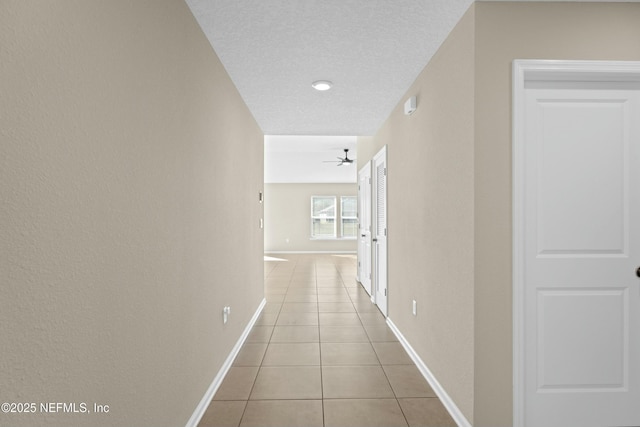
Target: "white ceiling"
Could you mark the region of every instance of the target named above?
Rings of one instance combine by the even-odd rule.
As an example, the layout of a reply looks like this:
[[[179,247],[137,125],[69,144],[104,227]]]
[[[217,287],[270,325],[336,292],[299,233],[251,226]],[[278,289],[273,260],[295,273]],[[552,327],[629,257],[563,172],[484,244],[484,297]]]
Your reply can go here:
[[[346,136],[325,137],[321,136],[265,136],[265,183],[355,183],[357,179],[356,164],[338,166],[337,157],[344,157],[344,148],[349,149],[349,159],[356,159],[356,137]]]
[[[474,0],[185,0],[265,135],[373,135],[377,130]],[[292,138],[271,142],[276,151],[269,152],[269,142],[265,151],[267,182],[354,182],[356,173],[347,181],[342,168],[320,163],[322,158],[330,159],[342,154],[342,148],[351,148],[340,140]],[[325,93],[313,90],[310,83],[320,79],[333,81],[334,87]],[[350,154],[356,157],[354,142]]]

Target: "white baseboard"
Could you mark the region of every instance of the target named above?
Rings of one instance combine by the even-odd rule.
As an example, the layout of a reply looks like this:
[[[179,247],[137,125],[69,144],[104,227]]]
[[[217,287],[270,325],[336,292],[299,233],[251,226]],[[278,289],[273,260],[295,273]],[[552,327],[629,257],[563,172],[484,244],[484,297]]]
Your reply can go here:
[[[419,370],[431,387],[456,423],[460,427],[472,427],[472,426],[451,398],[446,392],[426,365],[412,347],[393,322],[387,317],[387,323]]]
[[[266,299],[263,299],[253,316],[220,369],[186,425],[186,427],[197,427],[197,426],[209,405],[212,399],[228,372],[241,348],[262,311],[266,303]]]

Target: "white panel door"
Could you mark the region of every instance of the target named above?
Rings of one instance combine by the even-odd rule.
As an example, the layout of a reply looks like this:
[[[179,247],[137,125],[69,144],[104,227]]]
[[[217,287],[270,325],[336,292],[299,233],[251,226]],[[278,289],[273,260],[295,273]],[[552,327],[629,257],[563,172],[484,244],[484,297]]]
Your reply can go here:
[[[524,91],[524,130],[523,217],[524,373],[524,418],[527,427],[608,426],[640,426],[640,281],[635,271],[640,265],[640,89],[637,84],[573,81],[556,82],[547,81],[528,84]]]
[[[375,198],[374,202],[373,219],[373,233],[374,261],[373,276],[375,288],[375,292],[374,299],[380,310],[386,317],[387,313],[387,296],[388,292],[387,273],[387,176],[386,153],[386,147],[385,147],[373,158],[373,193]]]
[[[358,217],[359,221],[358,254],[358,279],[370,296],[372,294],[371,283],[372,270],[371,225],[371,215],[372,211],[371,200],[372,196],[371,173],[371,162],[369,162],[358,172]]]

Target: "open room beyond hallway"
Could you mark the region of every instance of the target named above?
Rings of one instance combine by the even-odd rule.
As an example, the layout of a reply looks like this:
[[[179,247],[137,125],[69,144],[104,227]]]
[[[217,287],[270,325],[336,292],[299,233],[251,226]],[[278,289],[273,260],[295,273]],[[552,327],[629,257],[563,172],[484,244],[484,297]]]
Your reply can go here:
[[[0,327],[0,401],[11,406],[0,414],[0,426],[165,427],[208,425],[447,425],[441,403],[460,427],[565,427],[640,426],[640,190],[640,0],[384,1],[184,0],[94,1],[1,0],[0,5]],[[85,404],[111,410],[76,412]],[[263,254],[282,259],[266,261],[266,293]],[[368,302],[372,288],[377,307]]]
[[[355,279],[357,263],[356,256],[349,254],[279,254],[265,257],[265,292],[267,304],[200,422],[199,427],[228,426],[346,426],[383,426],[440,427],[456,425],[400,344],[369,296]]]

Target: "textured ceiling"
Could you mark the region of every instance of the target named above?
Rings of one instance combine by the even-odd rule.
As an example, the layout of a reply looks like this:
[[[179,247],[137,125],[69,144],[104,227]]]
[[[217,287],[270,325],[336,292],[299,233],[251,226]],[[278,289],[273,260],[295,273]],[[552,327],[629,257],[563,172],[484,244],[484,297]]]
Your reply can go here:
[[[373,135],[473,1],[466,0],[186,0],[193,13],[264,133],[268,135]],[[335,84],[330,91],[320,92],[313,90],[310,83],[319,79],[330,80]]]
[[[264,133],[270,135],[373,135],[470,5],[474,0],[186,0],[193,13]],[[321,79],[333,80],[334,86],[329,92],[317,92],[311,88],[311,82]]]
[[[373,135],[377,130],[471,4],[474,0],[185,0],[265,135],[279,136],[284,135]],[[342,148],[351,148],[350,157],[357,157],[354,139],[283,137],[265,137],[265,182],[356,182],[355,170],[321,162],[342,155]],[[318,92],[310,87],[314,80],[331,80],[335,85],[329,92]]]

